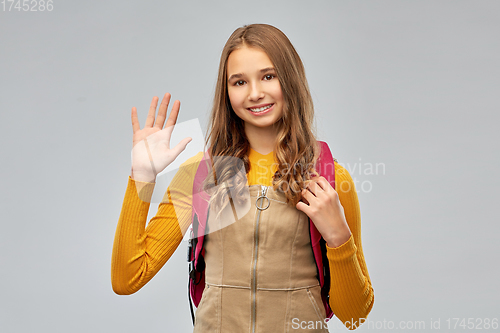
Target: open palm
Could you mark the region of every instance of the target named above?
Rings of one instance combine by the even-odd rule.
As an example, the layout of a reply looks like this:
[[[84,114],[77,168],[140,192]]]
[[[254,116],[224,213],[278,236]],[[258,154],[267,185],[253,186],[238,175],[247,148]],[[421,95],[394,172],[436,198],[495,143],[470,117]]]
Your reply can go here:
[[[177,157],[186,147],[192,138],[188,137],[184,139],[174,147],[170,149],[170,141],[171,135],[176,123],[180,107],[180,103],[177,99],[173,105],[172,110],[164,128],[163,128],[166,118],[168,105],[170,101],[171,95],[166,92],[160,105],[158,115],[155,122],[155,115],[158,102],[158,97],[153,97],[144,128],[140,129],[136,107],[132,108],[133,145],[132,154],[132,175],[135,180],[154,181],[158,173],[162,171],[177,158]]]

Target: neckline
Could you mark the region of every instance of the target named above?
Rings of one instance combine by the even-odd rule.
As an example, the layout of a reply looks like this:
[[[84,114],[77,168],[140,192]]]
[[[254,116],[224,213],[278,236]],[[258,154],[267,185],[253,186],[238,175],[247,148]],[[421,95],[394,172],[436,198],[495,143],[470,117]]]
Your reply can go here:
[[[249,150],[250,148],[250,152],[255,153],[253,154],[267,157],[270,156],[274,154],[274,151],[269,152],[271,153],[266,154],[262,154],[258,152],[252,148],[250,146]]]
[[[266,164],[271,164],[275,163],[274,155],[274,151],[272,151],[269,153],[265,155],[258,152],[251,148],[249,149],[249,153],[248,155],[251,162],[253,162],[257,163],[257,161],[265,160],[268,163]]]

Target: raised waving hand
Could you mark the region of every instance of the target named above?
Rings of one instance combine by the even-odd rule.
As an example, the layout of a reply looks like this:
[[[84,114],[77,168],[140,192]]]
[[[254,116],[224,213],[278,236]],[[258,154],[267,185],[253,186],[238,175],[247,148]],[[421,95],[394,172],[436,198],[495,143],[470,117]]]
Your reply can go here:
[[[135,180],[147,182],[154,182],[157,175],[174,161],[192,139],[191,137],[185,138],[174,147],[170,149],[170,142],[171,134],[175,126],[180,107],[180,101],[176,100],[174,103],[168,119],[164,128],[163,128],[166,118],[168,105],[170,101],[171,95],[167,92],[163,98],[155,121],[156,108],[159,100],[157,96],[153,97],[144,128],[140,130],[140,126],[137,115],[137,109],[133,106],[131,115],[133,134],[132,164],[131,177]]]

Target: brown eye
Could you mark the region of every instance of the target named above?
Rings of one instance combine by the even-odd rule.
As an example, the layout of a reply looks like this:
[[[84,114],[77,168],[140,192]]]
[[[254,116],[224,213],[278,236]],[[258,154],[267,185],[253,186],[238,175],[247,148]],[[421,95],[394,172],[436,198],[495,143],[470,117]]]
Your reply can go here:
[[[238,83],[243,82],[245,81],[240,80],[238,81],[236,81],[235,84],[237,86],[242,85]]]
[[[275,77],[276,76],[272,74],[268,74],[264,77],[266,78],[271,77],[267,80],[269,80]]]

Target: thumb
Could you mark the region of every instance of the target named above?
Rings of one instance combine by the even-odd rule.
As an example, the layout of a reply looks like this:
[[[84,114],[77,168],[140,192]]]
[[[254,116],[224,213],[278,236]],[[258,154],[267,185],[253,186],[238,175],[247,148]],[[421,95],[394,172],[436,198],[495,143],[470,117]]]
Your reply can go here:
[[[177,156],[183,151],[184,151],[188,143],[192,141],[192,138],[189,137],[184,139],[175,146],[172,150],[175,154]]]

